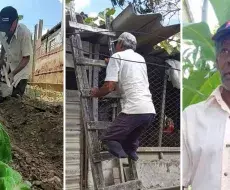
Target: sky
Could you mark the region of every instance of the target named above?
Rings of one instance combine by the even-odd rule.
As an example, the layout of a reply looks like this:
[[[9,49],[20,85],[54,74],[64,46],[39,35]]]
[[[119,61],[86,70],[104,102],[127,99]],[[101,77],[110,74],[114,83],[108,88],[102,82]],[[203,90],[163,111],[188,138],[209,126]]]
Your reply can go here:
[[[99,12],[103,11],[107,8],[112,8],[112,4],[110,0],[79,0],[75,0],[75,11],[78,12],[82,12],[82,11],[92,17],[96,17]],[[177,24],[179,22],[177,16],[171,19],[171,23],[169,24]],[[122,10],[120,7],[116,7],[116,12],[114,16],[116,17]],[[166,21],[167,23],[168,25],[168,21]]]
[[[1,9],[6,6],[12,6],[17,9],[19,15],[23,15],[24,19],[20,22],[24,24],[30,29],[31,33],[35,32],[34,31],[34,26],[39,23],[39,19],[43,19],[43,35],[47,29],[50,29],[62,20],[62,3],[58,0],[0,0],[0,9]]]
[[[197,22],[201,22],[202,14],[202,6],[203,0],[189,0],[190,9],[193,15],[193,17],[196,23]],[[208,0],[208,18],[207,22],[210,27],[211,31],[212,30],[218,25],[218,22],[214,12],[213,8]]]

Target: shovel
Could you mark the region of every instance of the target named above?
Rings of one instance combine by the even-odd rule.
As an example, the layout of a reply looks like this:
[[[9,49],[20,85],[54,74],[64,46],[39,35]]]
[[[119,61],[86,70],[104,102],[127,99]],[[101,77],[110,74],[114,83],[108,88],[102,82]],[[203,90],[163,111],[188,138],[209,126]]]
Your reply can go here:
[[[10,81],[8,77],[8,73],[6,69],[5,65],[3,65],[3,71],[5,78],[6,83],[8,87],[11,87],[11,85]]]

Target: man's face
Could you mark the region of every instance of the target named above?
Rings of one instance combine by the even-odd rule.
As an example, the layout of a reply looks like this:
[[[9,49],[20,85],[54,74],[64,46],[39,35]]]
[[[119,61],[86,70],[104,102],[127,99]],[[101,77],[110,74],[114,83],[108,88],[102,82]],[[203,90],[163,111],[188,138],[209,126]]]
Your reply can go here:
[[[222,83],[225,89],[229,91],[230,91],[230,38],[224,40],[220,51],[217,56],[217,68],[219,71],[221,75]]]
[[[123,48],[122,41],[118,41],[116,44],[116,52],[120,52],[124,50]]]

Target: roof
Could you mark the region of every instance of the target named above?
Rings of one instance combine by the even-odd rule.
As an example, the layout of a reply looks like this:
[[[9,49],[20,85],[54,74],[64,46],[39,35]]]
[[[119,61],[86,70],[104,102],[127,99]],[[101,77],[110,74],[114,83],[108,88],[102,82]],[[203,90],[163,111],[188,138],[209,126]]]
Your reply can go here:
[[[47,33],[42,36],[41,40],[44,40],[45,39],[52,34],[58,30],[61,29],[61,22],[59,22],[59,23],[49,30],[48,29]]]
[[[138,14],[134,6],[131,4],[125,8],[111,23],[111,27],[113,31],[117,33],[117,37],[124,31],[129,32],[136,36],[138,44],[138,49],[143,49],[146,53],[152,51],[152,47],[157,44],[180,32],[180,24],[171,25],[165,26],[162,23],[162,15],[158,13],[144,14]],[[97,33],[91,33],[87,32],[85,33],[81,33],[81,37],[83,41],[89,41],[92,43],[98,43],[104,45],[108,45],[108,37]],[[67,28],[67,34],[72,32],[70,28]],[[67,25],[69,20],[71,16],[67,15]],[[105,28],[105,26],[100,26],[100,28]]]

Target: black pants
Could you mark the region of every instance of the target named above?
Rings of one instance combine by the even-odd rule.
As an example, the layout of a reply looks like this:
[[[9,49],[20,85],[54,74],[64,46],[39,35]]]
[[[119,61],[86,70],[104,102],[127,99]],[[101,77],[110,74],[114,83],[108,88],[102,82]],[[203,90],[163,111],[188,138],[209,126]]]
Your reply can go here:
[[[22,79],[18,84],[15,89],[15,87],[13,87],[12,97],[13,96],[14,97],[17,97],[19,94],[19,96],[23,96],[24,95],[28,80],[26,79]]]
[[[119,142],[126,153],[130,153],[135,152],[139,146],[139,139],[143,131],[147,129],[154,120],[155,116],[155,114],[128,114],[120,113],[113,123],[106,131],[101,137],[102,142],[106,143],[106,141],[115,141]]]

